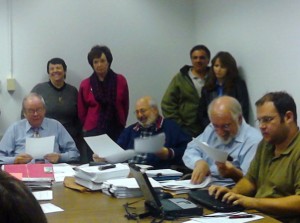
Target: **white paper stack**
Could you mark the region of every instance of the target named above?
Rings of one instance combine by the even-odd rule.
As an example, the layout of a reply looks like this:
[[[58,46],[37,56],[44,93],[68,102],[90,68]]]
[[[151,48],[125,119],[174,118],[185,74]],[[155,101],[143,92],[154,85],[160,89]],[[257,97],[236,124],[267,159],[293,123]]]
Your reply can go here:
[[[138,197],[142,196],[142,193],[135,179],[136,178],[127,178],[123,179],[118,179],[108,180],[102,183],[102,192],[110,196],[112,196],[118,198],[123,198]],[[156,181],[151,178],[149,178],[151,185],[155,188],[161,188],[161,185]]]
[[[129,165],[121,164],[116,164],[116,166],[117,167],[104,170],[99,170],[99,166],[90,166],[87,164],[80,166],[75,168],[75,182],[92,190],[100,190],[101,188],[101,184],[105,181],[110,179],[125,178],[129,175],[130,170],[128,166]]]

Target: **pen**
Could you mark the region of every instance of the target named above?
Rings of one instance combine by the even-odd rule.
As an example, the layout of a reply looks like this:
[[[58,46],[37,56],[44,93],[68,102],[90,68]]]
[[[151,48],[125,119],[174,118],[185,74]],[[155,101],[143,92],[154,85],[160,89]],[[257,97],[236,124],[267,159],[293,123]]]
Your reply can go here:
[[[255,217],[253,215],[249,214],[242,214],[240,215],[233,215],[229,216],[230,219],[245,218],[250,218]]]
[[[101,170],[105,170],[109,169],[114,168],[117,166],[113,164],[110,165],[100,166],[98,168],[101,172]]]

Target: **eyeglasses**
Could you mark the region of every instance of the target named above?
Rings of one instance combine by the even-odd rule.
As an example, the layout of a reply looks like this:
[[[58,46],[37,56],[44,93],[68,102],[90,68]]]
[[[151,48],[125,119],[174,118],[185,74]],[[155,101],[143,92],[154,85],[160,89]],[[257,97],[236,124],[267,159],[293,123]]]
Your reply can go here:
[[[221,129],[225,131],[226,131],[230,130],[231,124],[232,123],[227,123],[229,124],[220,125],[212,124],[215,129]]]
[[[31,115],[35,114],[35,113],[39,114],[43,112],[44,110],[44,108],[39,108],[37,109],[27,109],[26,112],[27,113]]]
[[[268,124],[275,119],[276,116],[267,116],[259,118],[256,120],[258,123],[259,124]]]
[[[142,115],[143,115],[151,108],[146,108],[148,109],[140,109],[135,111],[134,114],[136,115],[140,113]]]

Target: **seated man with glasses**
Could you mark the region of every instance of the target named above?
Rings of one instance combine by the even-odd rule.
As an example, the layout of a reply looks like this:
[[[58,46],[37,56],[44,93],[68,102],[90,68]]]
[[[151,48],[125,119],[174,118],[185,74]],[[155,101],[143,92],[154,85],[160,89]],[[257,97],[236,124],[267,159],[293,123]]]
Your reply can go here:
[[[253,158],[258,144],[262,137],[258,130],[247,124],[243,118],[241,105],[239,103],[235,98],[228,96],[223,96],[215,99],[211,102],[208,108],[208,114],[211,123],[205,128],[204,132],[188,144],[187,148],[183,157],[183,161],[187,167],[193,170],[191,182],[195,184],[199,184],[204,180],[206,176],[211,175],[213,180],[214,184],[229,185],[236,183],[242,178],[247,171],[251,161]],[[207,155],[198,145],[197,141],[206,143],[210,146],[218,150],[227,152],[229,156],[232,160],[224,163],[217,162]]]
[[[26,153],[26,138],[35,137],[43,137],[54,136],[55,138],[53,152],[44,156],[45,161],[52,163],[65,162],[71,162],[78,161],[79,157],[79,153],[77,149],[74,141],[61,123],[53,119],[45,118],[46,109],[44,100],[41,96],[35,93],[31,93],[23,99],[22,108],[25,119],[18,121],[9,127],[5,133],[0,143],[0,164],[22,164],[32,162],[34,161],[32,156]]]
[[[210,194],[220,198],[227,202],[243,206],[248,209],[254,209],[273,216],[281,222],[296,223],[300,223],[300,137],[299,128],[297,124],[297,109],[296,104],[292,96],[285,92],[270,92],[266,94],[255,103],[256,107],[256,112],[260,130],[263,136],[263,140],[259,143],[256,154],[250,165],[249,169],[246,175],[231,189],[220,186],[212,185],[209,189]]]
[[[146,153],[139,154],[132,159],[127,162],[134,163],[151,165],[155,168],[170,168],[171,165],[183,165],[182,160],[182,156],[186,148],[187,143],[191,141],[191,137],[187,134],[173,121],[168,119],[164,119],[159,113],[157,105],[150,96],[146,96],[137,100],[135,110],[135,114],[138,122],[124,129],[117,141],[118,144],[125,150],[134,148],[134,139],[147,137],[163,133],[165,134],[165,142],[164,146],[161,150],[154,154]],[[92,158],[96,161],[103,161],[103,159],[94,154]]]

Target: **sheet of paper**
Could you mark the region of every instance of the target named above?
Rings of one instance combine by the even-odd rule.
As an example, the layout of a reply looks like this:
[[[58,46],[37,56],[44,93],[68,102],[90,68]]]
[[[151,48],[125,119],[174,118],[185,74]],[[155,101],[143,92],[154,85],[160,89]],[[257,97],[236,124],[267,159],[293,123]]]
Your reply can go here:
[[[136,155],[136,152],[134,150],[130,149],[128,150],[123,150],[119,152],[105,157],[106,161],[110,163],[119,163],[124,162],[132,158]]]
[[[208,143],[197,141],[199,140],[195,139],[193,141],[198,144],[198,149],[204,152],[210,157],[214,160],[219,162],[223,162],[223,163],[227,160],[228,154],[228,153],[216,149],[206,144]]]
[[[33,194],[38,201],[48,200],[52,200],[53,198],[53,191],[51,190],[44,190],[42,191],[34,191]]]
[[[26,153],[30,154],[34,159],[42,159],[46,154],[53,153],[54,148],[54,144],[55,136],[48,136],[50,137],[34,138],[26,138],[26,144],[25,149],[26,147]]]
[[[139,153],[154,153],[158,151],[164,146],[165,140],[165,134],[163,133],[157,135],[144,138],[136,138],[134,141],[134,150]]]
[[[55,182],[63,182],[65,177],[68,176],[74,176],[75,172],[73,169],[73,166],[70,165],[65,163],[61,163],[57,164],[53,164],[53,168],[54,172]]]
[[[207,217],[191,218],[192,222],[199,223],[221,223],[219,222],[226,223],[243,223],[250,222],[256,220],[262,219],[263,217],[259,215],[251,214],[253,216],[249,218],[240,218],[230,219],[229,216],[221,217],[222,216],[224,216],[224,213],[215,213],[210,215],[211,216],[216,216],[220,215],[221,216],[219,217]],[[243,212],[236,213],[236,212],[232,215],[236,214],[240,215],[243,214],[247,214],[249,213]],[[230,212],[225,214],[229,214],[230,216]]]
[[[64,210],[57,206],[50,203],[44,203],[46,204],[41,204],[41,207],[42,209],[45,214],[48,213],[59,212],[64,211]]]
[[[212,181],[212,180],[211,176],[207,176],[204,181],[200,184],[193,184],[189,181],[191,180],[174,180],[164,181],[160,182],[163,187],[170,190],[183,189],[191,189],[204,188],[208,186],[209,186]]]
[[[101,157],[105,157],[104,158],[109,156],[114,155],[123,151],[124,151],[121,147],[110,138],[107,134],[103,134],[103,135],[88,137],[84,137],[85,140],[94,153]]]

